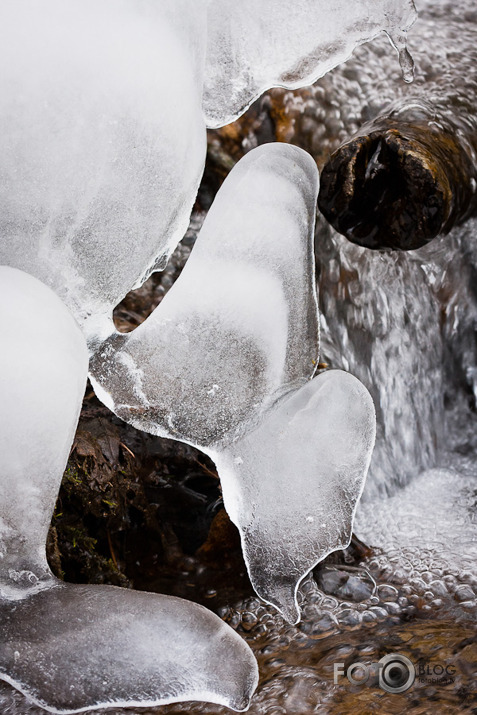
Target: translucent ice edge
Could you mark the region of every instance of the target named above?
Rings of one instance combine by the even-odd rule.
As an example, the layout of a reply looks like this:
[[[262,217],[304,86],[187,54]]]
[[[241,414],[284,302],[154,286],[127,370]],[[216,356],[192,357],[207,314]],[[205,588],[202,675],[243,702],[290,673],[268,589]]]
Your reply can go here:
[[[258,666],[250,649],[243,639],[217,616],[202,606],[174,597],[125,590],[110,586],[86,586],[58,583],[49,590],[14,603],[0,601],[0,612],[3,628],[0,655],[0,677],[47,711],[64,715],[111,707],[147,707],[192,700],[216,703],[240,712],[246,710],[258,682]]]
[[[256,593],[264,600],[277,608],[288,622],[296,624],[300,619],[297,591],[302,579],[328,554],[349,544],[357,505],[363,490],[375,442],[376,422],[374,404],[366,388],[354,377],[340,370],[329,370],[282,398],[264,417],[260,425],[251,432],[219,453],[209,452],[216,464],[223,488],[224,505],[240,533],[245,562]]]
[[[237,119],[264,91],[276,86],[294,89],[311,84],[330,70],[349,58],[356,47],[372,39],[382,32],[386,32],[397,50],[405,81],[412,81],[413,63],[406,46],[406,33],[418,16],[412,0],[377,0],[371,3],[360,0],[338,0],[328,1],[305,0],[292,4],[283,0],[242,0],[241,4],[230,0],[211,0],[208,11],[208,44],[206,60],[203,106],[207,124],[211,127],[221,126]]]

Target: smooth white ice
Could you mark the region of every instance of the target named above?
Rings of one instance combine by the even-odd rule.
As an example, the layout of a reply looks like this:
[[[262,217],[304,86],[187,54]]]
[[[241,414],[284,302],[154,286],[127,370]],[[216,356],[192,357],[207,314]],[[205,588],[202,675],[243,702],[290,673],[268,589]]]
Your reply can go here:
[[[314,373],[318,357],[318,321],[314,283],[313,234],[318,178],[316,166],[309,155],[298,148],[282,144],[268,144],[250,152],[234,168],[218,193],[182,274],[158,307],[146,321],[129,335],[116,334],[102,346],[91,363],[91,372],[96,392],[118,415],[138,428],[160,435],[186,441],[202,448],[227,444],[248,429],[281,394],[305,382]]]
[[[8,264],[35,275],[57,292],[80,322],[94,316],[84,327],[86,334],[108,335],[111,312],[129,290],[143,282],[155,265],[162,266],[186,230],[205,161],[205,126],[201,108],[202,75],[205,47],[205,16],[202,2],[141,0],[2,0],[0,7],[0,94],[2,98],[0,117],[0,264]]]
[[[46,560],[45,545],[57,495],[73,439],[86,383],[88,357],[84,337],[67,309],[52,291],[34,278],[16,269],[2,266],[0,270],[0,321],[1,331],[0,376],[0,596],[15,597],[15,593],[24,594],[27,588],[37,589],[52,579]]]

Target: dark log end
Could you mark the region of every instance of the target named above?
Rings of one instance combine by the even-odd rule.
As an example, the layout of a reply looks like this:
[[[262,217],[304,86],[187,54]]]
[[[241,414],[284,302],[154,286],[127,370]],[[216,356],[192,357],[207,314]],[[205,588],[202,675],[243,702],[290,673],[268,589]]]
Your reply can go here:
[[[444,142],[439,138],[437,152],[429,136],[429,129],[384,127],[351,140],[336,151],[323,169],[320,182],[319,209],[336,230],[358,245],[374,249],[409,250],[421,247],[445,230],[455,203],[452,184],[446,170],[446,160],[455,150],[447,136]]]

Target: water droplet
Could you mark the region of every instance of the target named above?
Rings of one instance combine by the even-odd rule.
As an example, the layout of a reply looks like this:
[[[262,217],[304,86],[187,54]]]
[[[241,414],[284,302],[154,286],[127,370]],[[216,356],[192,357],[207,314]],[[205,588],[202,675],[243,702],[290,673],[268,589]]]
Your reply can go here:
[[[401,31],[397,31],[392,33],[387,33],[391,43],[397,51],[399,56],[399,61],[402,73],[403,80],[407,83],[411,83],[414,78],[414,61],[407,47],[406,40],[406,33]]]
[[[407,48],[405,47],[399,51],[399,61],[402,73],[403,80],[407,83],[412,83],[414,79],[414,62],[412,57]]]

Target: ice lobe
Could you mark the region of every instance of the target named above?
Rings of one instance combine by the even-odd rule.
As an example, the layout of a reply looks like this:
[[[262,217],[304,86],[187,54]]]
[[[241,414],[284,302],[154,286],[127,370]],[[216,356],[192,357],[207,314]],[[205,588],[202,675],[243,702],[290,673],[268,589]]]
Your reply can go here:
[[[12,267],[0,267],[0,324],[2,328],[2,348],[0,360],[0,676],[51,713],[70,713],[114,705],[150,706],[175,701],[200,699],[244,711],[258,682],[257,664],[249,647],[229,626],[203,607],[176,598],[109,587],[74,585],[58,582],[48,567],[45,551],[47,533],[66,461],[72,442],[85,385],[88,360],[86,344],[78,326],[58,297],[36,279]]]
[[[316,167],[310,156],[298,148],[282,144],[268,144],[248,153],[232,171],[219,192],[181,276],[148,320],[128,335],[115,334],[102,347],[90,366],[97,395],[121,417],[135,426],[151,433],[186,441],[202,448],[230,443],[261,415],[280,395],[310,378],[318,358],[318,318],[313,274],[314,266],[312,245],[318,178]]]
[[[355,506],[363,487],[375,438],[375,416],[371,396],[358,380],[341,371],[330,371],[312,380],[318,358],[318,330],[312,250],[317,174],[316,166],[305,152],[289,145],[269,144],[249,152],[232,171],[219,192],[181,276],[149,319],[129,335],[113,335],[91,362],[96,393],[122,418],[142,430],[195,444],[215,460],[222,483],[225,506],[241,533],[244,552],[252,582],[258,594],[281,610],[290,623],[300,619],[295,594],[300,581],[320,559],[349,542]]]
[[[108,320],[114,307],[131,288],[141,284],[155,265],[163,265],[185,232],[205,161],[205,127],[201,109],[202,73],[205,49],[205,14],[202,2],[137,0],[2,0],[0,7],[0,94],[3,102],[0,117],[0,262],[30,272],[55,290],[80,322],[94,314],[93,327],[85,326],[85,332],[109,333]]]
[[[87,350],[83,336],[66,308],[51,290],[32,277],[16,269],[1,266],[0,271],[0,323],[2,332],[0,359],[0,596],[14,598],[16,593],[24,595],[26,589],[37,589],[51,582],[52,576],[46,560],[45,544],[55,502],[73,438],[85,387],[88,364]]]
[[[203,104],[208,126],[217,127],[233,121],[264,91],[277,85],[292,89],[311,84],[328,71],[348,58],[356,47],[385,31],[400,54],[400,60],[406,81],[411,81],[412,61],[405,47],[405,33],[417,18],[413,0],[336,0],[332,2],[315,0],[297,0],[293,3],[282,0],[243,0],[239,4],[234,0],[211,0],[208,10],[208,41]]]
[[[126,590],[113,587],[64,584],[58,582],[57,586],[17,602],[0,602],[0,616],[2,623],[2,642],[0,646],[0,676],[48,711],[65,714],[106,707],[140,707],[192,700],[212,702],[240,711],[246,710],[258,681],[258,668],[252,652],[240,636],[210,611],[199,605],[174,597]]]
[[[375,415],[373,402],[366,388],[354,377],[340,370],[328,370],[285,397],[267,414],[257,428],[214,457],[221,477],[225,507],[241,534],[243,550],[254,589],[263,599],[277,607],[288,621],[296,623],[300,616],[295,593],[300,581],[316,564],[332,551],[346,547],[350,540],[354,513],[365,482],[375,440]]]

